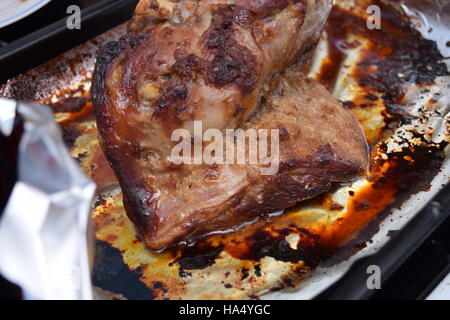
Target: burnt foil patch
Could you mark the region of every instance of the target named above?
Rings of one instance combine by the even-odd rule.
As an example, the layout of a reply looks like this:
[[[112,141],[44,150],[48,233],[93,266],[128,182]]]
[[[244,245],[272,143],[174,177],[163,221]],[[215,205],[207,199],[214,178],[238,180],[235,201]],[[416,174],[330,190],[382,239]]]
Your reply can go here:
[[[53,112],[62,112],[73,113],[80,112],[83,108],[90,100],[90,98],[82,97],[69,97],[64,99],[50,105],[52,108]]]
[[[67,127],[62,127],[63,133],[62,131],[62,136],[64,144],[70,149],[74,146],[77,139],[77,138],[83,134],[80,130],[74,127],[70,126],[65,126]]]
[[[369,68],[374,66],[378,68],[378,72],[371,74],[366,77],[361,77],[360,84],[368,87],[384,94],[383,99],[387,102],[391,102],[396,101],[403,96],[402,85],[414,83],[419,84],[432,84],[436,77],[449,75],[445,63],[441,62],[443,58],[439,52],[435,43],[429,40],[424,39],[415,34],[411,31],[412,35],[410,39],[398,41],[393,49],[393,53],[383,60],[375,62],[369,61],[365,61],[360,64],[360,67]]]
[[[305,230],[286,228],[281,230],[275,235],[272,233],[262,230],[257,231],[252,235],[242,241],[246,244],[243,246],[241,242],[221,244],[216,246],[209,244],[207,239],[201,240],[194,245],[189,247],[185,247],[180,250],[179,256],[174,262],[178,263],[180,268],[180,274],[186,270],[203,269],[214,264],[222,251],[227,253],[236,258],[243,260],[259,261],[265,257],[271,257],[279,261],[296,263],[299,262],[304,262],[307,267],[311,269],[315,269],[320,265],[322,261],[326,260],[336,253],[336,248],[328,248],[314,243],[316,237]],[[307,245],[292,249],[285,237],[291,233],[300,233],[302,237],[306,237],[302,241],[308,242]],[[242,280],[249,276],[249,269],[242,269]],[[259,265],[255,268],[255,274],[261,277],[261,269]]]
[[[265,257],[271,257],[279,261],[296,263],[301,261],[305,263],[305,265],[311,269],[317,268],[321,262],[332,256],[337,250],[333,248],[329,248],[316,244],[310,244],[303,246],[299,246],[295,249],[291,247],[285,237],[294,230],[287,228],[280,231],[278,235],[275,236],[266,231],[259,231],[249,237],[245,240],[248,246],[248,250],[246,250],[237,255],[237,258],[249,260],[258,261]],[[311,236],[301,232],[299,232],[301,237],[304,236],[309,237]]]
[[[383,98],[386,103],[397,103],[404,93],[402,88],[406,84],[432,84],[436,77],[450,75],[435,42],[423,38],[419,32],[395,10],[380,1],[373,1],[382,8],[382,30],[368,30],[364,19],[348,11],[337,7],[333,7],[326,28],[330,58],[323,66],[317,79],[330,89],[334,86],[337,75],[346,56],[344,49],[354,48],[358,43],[349,43],[347,39],[348,35],[358,35],[370,40],[371,47],[359,65],[359,70],[355,75],[360,85],[373,89],[383,94]]]
[[[181,250],[181,256],[173,261],[179,265],[180,272],[180,276],[183,277],[190,276],[190,273],[185,271],[186,270],[204,269],[214,264],[216,260],[219,256],[223,249],[223,245],[217,246],[211,246],[206,242],[201,241],[192,246],[184,246]]]
[[[378,71],[367,75],[360,78],[360,84],[383,93],[384,93],[383,99],[388,103],[398,101],[404,94],[402,87],[407,84],[433,84],[436,77],[449,75],[446,65],[443,60],[444,58],[439,51],[435,42],[424,38],[409,22],[402,18],[400,13],[395,10],[390,10],[387,5],[377,1],[383,12],[383,21],[388,32],[378,31],[383,34],[380,36],[382,45],[390,47],[392,51],[386,58],[379,61],[374,62],[369,59],[361,63],[362,69],[376,67]]]
[[[151,289],[144,285],[140,280],[142,273],[140,268],[136,269],[136,271],[130,271],[128,267],[124,262],[120,251],[107,243],[97,240],[95,243],[95,260],[93,270],[92,281],[93,285],[114,293],[123,295],[128,299],[153,300],[155,296]]]
[[[395,186],[397,191],[396,195],[397,199],[396,207],[398,208],[412,195],[422,191],[429,191],[430,186],[432,181],[436,175],[441,169],[446,156],[443,150],[449,143],[444,142],[435,146],[412,146],[405,149],[401,152],[389,154],[389,160],[387,160],[390,164],[388,172],[383,176],[377,179],[374,183],[374,187],[381,190],[385,188]],[[387,148],[384,143],[381,148]]]

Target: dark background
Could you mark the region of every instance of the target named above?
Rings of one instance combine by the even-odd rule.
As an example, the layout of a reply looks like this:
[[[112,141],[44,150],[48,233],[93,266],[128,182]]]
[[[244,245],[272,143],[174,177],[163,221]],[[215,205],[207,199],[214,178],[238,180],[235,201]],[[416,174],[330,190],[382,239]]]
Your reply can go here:
[[[68,6],[73,5],[78,5],[82,9],[101,1],[97,0],[53,0],[38,11],[15,23],[0,29],[0,46],[5,45],[28,34],[52,23],[62,18],[67,16],[66,11]]]

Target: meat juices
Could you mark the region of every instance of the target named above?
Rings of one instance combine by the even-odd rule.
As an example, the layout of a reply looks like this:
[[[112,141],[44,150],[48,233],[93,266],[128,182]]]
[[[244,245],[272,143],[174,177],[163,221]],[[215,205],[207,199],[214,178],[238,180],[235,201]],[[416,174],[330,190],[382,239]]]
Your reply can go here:
[[[94,107],[103,150],[118,178],[123,192],[125,209],[151,250],[159,250],[182,241],[191,242],[207,234],[232,229],[259,216],[282,210],[328,190],[333,182],[346,182],[365,172],[368,160],[365,138],[358,121],[319,84],[294,71],[316,44],[331,7],[331,1],[215,0],[171,2],[164,0],[141,0],[129,25],[129,33],[118,41],[110,43],[99,50],[93,82]],[[193,132],[194,121],[202,121],[203,129],[217,129],[223,132],[228,129],[277,129],[280,133],[279,171],[273,175],[260,175],[260,165],[240,165],[174,164],[169,156],[176,143],[171,140],[172,132],[181,128]]]

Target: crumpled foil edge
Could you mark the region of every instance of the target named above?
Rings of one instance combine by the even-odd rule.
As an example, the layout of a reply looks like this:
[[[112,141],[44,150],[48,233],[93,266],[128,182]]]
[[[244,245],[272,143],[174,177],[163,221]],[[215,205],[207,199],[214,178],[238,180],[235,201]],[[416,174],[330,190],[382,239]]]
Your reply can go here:
[[[51,110],[47,107],[35,104],[17,103],[11,100],[0,99],[1,111],[7,110],[0,119],[0,130],[5,135],[11,134],[15,114],[20,115],[23,120],[24,131],[19,146],[18,180],[9,199],[0,221],[0,272],[5,278],[21,287],[24,299],[92,299],[92,290],[90,278],[90,256],[92,251],[89,247],[92,243],[90,228],[90,209],[96,186],[81,171],[74,159],[70,156],[62,140],[61,132],[53,117]]]

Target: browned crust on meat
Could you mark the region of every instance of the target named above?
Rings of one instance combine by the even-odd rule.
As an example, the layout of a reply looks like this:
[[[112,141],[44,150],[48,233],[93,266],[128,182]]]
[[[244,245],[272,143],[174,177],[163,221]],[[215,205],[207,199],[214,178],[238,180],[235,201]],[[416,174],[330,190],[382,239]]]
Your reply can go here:
[[[207,127],[222,130],[242,127],[254,112],[261,96],[275,95],[281,98],[283,94],[271,92],[265,84],[276,74],[286,69],[318,40],[318,31],[303,37],[299,35],[308,11],[306,1],[261,1],[256,4],[250,1],[237,1],[232,5],[215,1],[189,1],[170,4],[160,1],[142,1],[130,26],[128,35],[100,49],[93,81],[93,98],[102,147],[117,176],[124,194],[124,203],[128,214],[142,234],[150,248],[157,250],[182,240],[192,241],[209,232],[234,227],[257,216],[289,207],[297,202],[328,190],[332,181],[345,181],[364,171],[365,159],[349,157],[336,151],[336,146],[322,144],[318,154],[291,154],[296,147],[292,142],[295,132],[285,130],[283,120],[288,114],[279,113],[280,122],[269,120],[274,110],[268,102],[266,123],[261,113],[258,121],[250,121],[253,125],[268,129],[273,125],[282,129],[286,152],[278,175],[265,178],[255,173],[258,168],[198,166],[194,168],[173,165],[167,158],[174,143],[169,139],[173,130],[188,127],[193,120],[205,120]],[[277,79],[272,88],[288,87],[287,83]],[[365,152],[363,138],[355,146]],[[229,175],[239,177],[240,182],[227,180]],[[227,198],[220,195],[229,192],[231,187],[235,190]],[[299,131],[297,123],[291,123],[291,129]],[[353,125],[352,131],[361,133],[360,128]],[[169,11],[162,11],[156,5],[167,7]],[[200,199],[211,192],[211,198]]]

